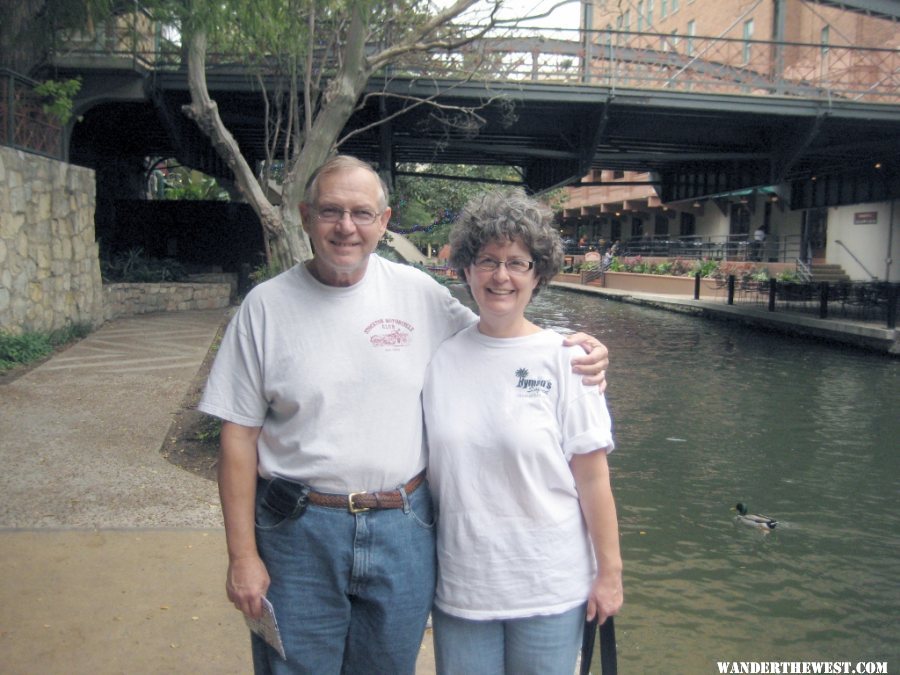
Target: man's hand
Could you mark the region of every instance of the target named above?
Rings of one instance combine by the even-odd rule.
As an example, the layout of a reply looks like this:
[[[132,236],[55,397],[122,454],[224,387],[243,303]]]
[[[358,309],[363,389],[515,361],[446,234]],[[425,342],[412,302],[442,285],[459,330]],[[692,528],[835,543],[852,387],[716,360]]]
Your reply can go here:
[[[261,598],[265,596],[270,583],[270,579],[263,561],[257,556],[250,556],[229,561],[226,583],[226,590],[229,600],[242,612],[250,618],[257,619],[262,616],[262,607]]]
[[[605,392],[607,384],[606,379],[606,370],[609,364],[608,349],[597,339],[581,332],[565,337],[564,346],[580,345],[587,354],[572,359],[573,372],[583,375],[583,383],[588,386],[595,385],[599,387],[601,392]]]

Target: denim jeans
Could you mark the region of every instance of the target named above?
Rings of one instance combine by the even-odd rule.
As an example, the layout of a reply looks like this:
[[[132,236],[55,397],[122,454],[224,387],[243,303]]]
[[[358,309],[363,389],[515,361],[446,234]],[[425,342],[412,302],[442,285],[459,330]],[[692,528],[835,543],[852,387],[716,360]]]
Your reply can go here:
[[[434,608],[432,617],[437,675],[573,675],[583,634],[586,605],[581,605],[561,614],[528,617],[519,619],[478,621],[458,618]]]
[[[317,675],[366,673],[413,674],[432,603],[436,577],[435,535],[431,496],[426,482],[405,499],[404,509],[375,510],[354,514],[345,509],[323,507],[310,504],[298,518],[287,518],[274,512],[265,503],[267,481],[260,480],[257,491],[256,532],[257,546],[272,581],[266,597],[272,602],[286,652],[286,662],[257,636],[252,636],[254,672],[275,674],[313,673]]]

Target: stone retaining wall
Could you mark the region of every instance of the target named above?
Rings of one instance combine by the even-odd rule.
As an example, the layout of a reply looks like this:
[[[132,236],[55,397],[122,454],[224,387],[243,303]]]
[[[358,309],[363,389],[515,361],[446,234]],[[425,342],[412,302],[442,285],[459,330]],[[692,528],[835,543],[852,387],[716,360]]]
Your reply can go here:
[[[0,145],[0,329],[15,333],[26,331],[47,332],[64,327],[70,323],[87,323],[96,326],[103,322],[103,298],[98,251],[94,233],[95,183],[93,171]]]
[[[136,283],[113,283],[104,285],[103,289],[105,321],[120,317],[153,312],[164,312],[221,308],[230,306],[233,285],[229,282],[215,283],[200,281],[182,282]]]

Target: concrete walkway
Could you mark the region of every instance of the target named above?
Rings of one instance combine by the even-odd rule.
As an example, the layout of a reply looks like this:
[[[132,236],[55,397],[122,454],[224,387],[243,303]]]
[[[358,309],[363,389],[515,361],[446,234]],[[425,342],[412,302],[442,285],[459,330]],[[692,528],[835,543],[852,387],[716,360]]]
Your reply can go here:
[[[900,332],[895,329],[888,329],[882,321],[859,321],[836,318],[821,319],[813,314],[790,311],[769,312],[766,307],[747,303],[728,305],[725,301],[703,300],[694,300],[692,296],[662,295],[602,288],[598,286],[554,281],[551,286],[625,302],[723,320],[734,321],[786,334],[804,336],[896,356],[900,354]]]
[[[145,315],[109,322],[80,342],[15,380],[0,386],[0,554],[4,571],[0,584],[0,673],[7,675],[65,675],[121,673],[238,674],[252,672],[247,633],[241,616],[224,597],[226,553],[216,484],[169,464],[159,453],[170,426],[225,316],[226,310]],[[433,672],[429,639],[425,639],[419,673]]]

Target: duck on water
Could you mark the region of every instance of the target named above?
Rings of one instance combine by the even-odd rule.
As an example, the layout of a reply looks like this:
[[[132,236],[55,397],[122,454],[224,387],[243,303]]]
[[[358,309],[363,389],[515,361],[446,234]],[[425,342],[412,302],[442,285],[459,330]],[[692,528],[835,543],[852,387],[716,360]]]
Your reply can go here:
[[[774,530],[779,522],[773,518],[764,515],[748,513],[747,507],[743,503],[738,502],[735,507],[738,515],[735,519],[738,524],[765,530]]]

